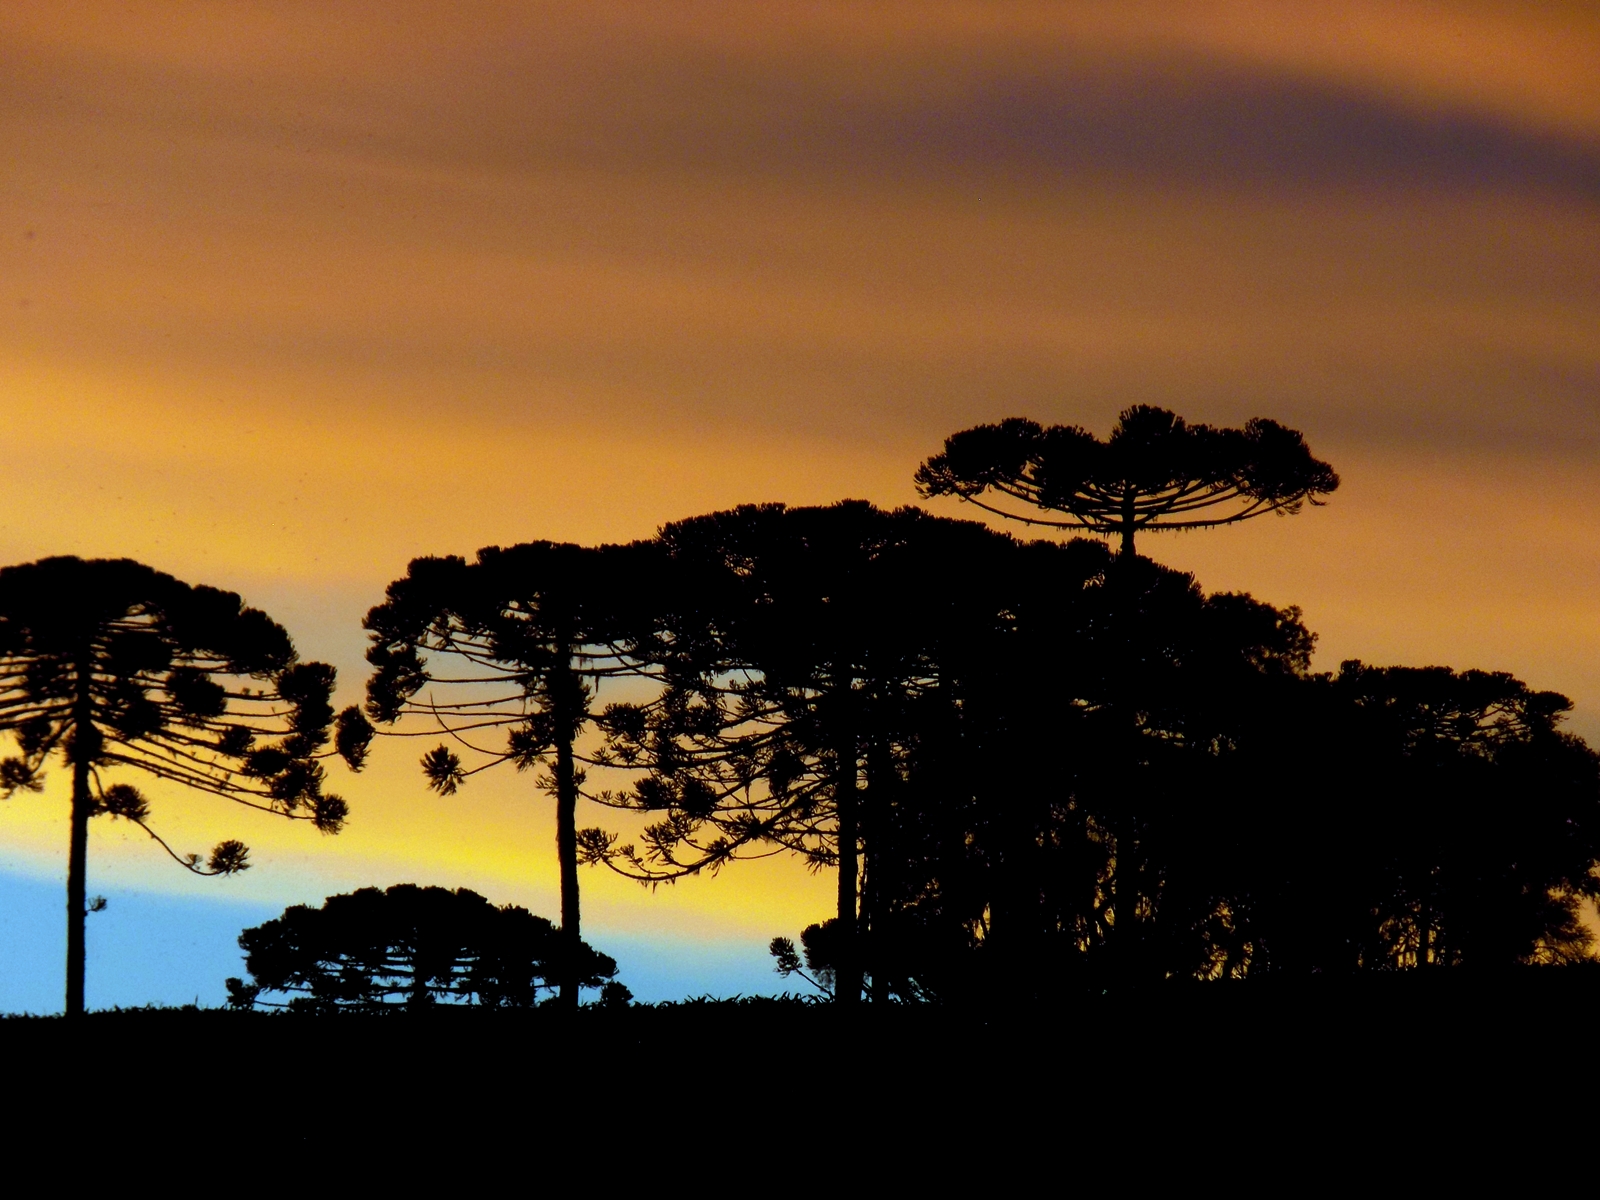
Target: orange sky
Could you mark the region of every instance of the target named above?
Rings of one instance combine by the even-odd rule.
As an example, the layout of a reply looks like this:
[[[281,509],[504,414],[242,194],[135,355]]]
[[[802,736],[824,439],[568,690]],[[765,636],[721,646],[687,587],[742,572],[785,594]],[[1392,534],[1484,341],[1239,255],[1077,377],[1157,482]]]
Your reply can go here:
[[[361,677],[360,616],[411,557],[539,537],[597,540],[644,536],[663,521],[747,500],[911,502],[911,470],[954,429],[1010,414],[1107,428],[1120,407],[1142,401],[1228,424],[1260,413],[1300,427],[1346,481],[1326,510],[1141,547],[1204,582],[1304,607],[1326,668],[1344,657],[1508,669],[1578,701],[1573,728],[1600,739],[1600,11],[1583,3],[789,4],[13,3],[0,9],[0,393],[10,452],[0,486],[0,561],[64,552],[132,555],[191,579],[236,588],[288,624],[305,653],[340,663],[353,699]],[[406,747],[382,749],[371,775],[338,781],[356,815],[338,840],[173,798],[162,810],[186,837],[245,836],[263,867],[227,885],[239,894],[303,898],[358,882],[465,882],[554,911],[550,813],[519,778],[480,781],[448,803],[422,794]],[[828,881],[773,865],[656,896],[589,877],[594,904],[620,925],[781,932],[824,914]],[[51,805],[27,798],[0,807],[0,844],[52,871],[66,839]],[[103,830],[97,868],[180,888],[144,845]]]

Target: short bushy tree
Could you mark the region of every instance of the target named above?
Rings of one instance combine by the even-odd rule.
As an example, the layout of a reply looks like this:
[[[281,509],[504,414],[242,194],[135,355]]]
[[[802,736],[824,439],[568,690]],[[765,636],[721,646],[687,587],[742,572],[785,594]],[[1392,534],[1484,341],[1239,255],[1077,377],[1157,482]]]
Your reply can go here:
[[[568,978],[588,987],[608,987],[617,996],[616,962],[582,942],[570,942],[546,919],[517,906],[496,906],[474,891],[402,884],[381,891],[373,887],[327,898],[322,907],[292,906],[280,917],[243,932],[239,940],[252,981],[226,980],[231,1002],[237,1008],[259,1004],[314,1012],[430,1007],[438,1003],[471,1003],[493,1007],[530,1007]]]

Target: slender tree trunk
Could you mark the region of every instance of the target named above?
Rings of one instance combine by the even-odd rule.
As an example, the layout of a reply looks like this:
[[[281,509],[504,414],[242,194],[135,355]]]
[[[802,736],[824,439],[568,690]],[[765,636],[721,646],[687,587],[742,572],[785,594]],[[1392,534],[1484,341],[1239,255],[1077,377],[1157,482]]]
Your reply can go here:
[[[85,1004],[86,936],[86,867],[88,822],[93,808],[89,785],[89,763],[80,761],[74,764],[67,894],[67,945],[65,1010],[68,1017],[82,1015]]]
[[[69,1017],[82,1016],[85,1007],[86,941],[87,898],[86,893],[87,828],[93,809],[90,774],[92,763],[92,668],[86,657],[77,666],[78,688],[74,707],[73,752],[73,778],[67,892],[67,943],[65,1013]]]
[[[557,809],[557,844],[560,880],[561,929],[566,946],[563,974],[559,982],[561,1007],[574,1009],[578,1006],[580,988],[577,972],[577,959],[581,933],[580,898],[577,864],[576,817],[577,787],[573,743],[569,732],[577,724],[558,718],[555,769]]]
[[[884,960],[891,947],[886,946],[883,924],[885,901],[883,885],[888,847],[886,833],[891,802],[890,790],[895,780],[894,765],[887,746],[881,736],[873,736],[867,750],[867,785],[861,819],[862,841],[864,848],[860,927],[867,953],[863,965],[871,978],[870,999],[875,1005],[887,1003],[889,996],[889,978]]]
[[[839,928],[838,959],[835,969],[835,1001],[847,1007],[859,1004],[862,982],[857,908],[859,811],[858,772],[855,739],[846,715],[841,713],[837,716],[848,726],[835,741],[835,783],[838,835],[838,873],[837,918]]]
[[[1134,543],[1136,508],[1135,510],[1136,494],[1131,488],[1124,493],[1121,525],[1121,537],[1120,554],[1130,561],[1135,557]]]

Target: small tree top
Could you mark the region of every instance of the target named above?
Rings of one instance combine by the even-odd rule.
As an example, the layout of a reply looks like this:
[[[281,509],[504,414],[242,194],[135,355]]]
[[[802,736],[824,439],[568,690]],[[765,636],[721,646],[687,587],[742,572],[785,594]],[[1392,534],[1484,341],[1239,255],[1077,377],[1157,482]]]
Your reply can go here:
[[[995,514],[1030,524],[1121,535],[1123,551],[1131,552],[1136,531],[1203,528],[1233,523],[1270,512],[1296,514],[1306,502],[1317,506],[1340,485],[1332,466],[1313,457],[1300,433],[1267,419],[1255,418],[1236,430],[1189,423],[1168,410],[1142,405],[1126,409],[1105,442],[1076,426],[1046,426],[1019,417],[958,432],[946,440],[944,451],[922,464],[914,479],[923,497],[955,495]]]
[[[406,576],[389,584],[385,602],[371,609],[363,623],[372,639],[366,656],[374,669],[368,682],[366,711],[379,723],[391,725],[410,715],[427,719],[415,736],[437,731],[477,753],[478,765],[466,770],[455,750],[443,744],[422,761],[431,786],[448,796],[469,776],[505,760],[530,768],[559,741],[572,742],[588,717],[592,692],[579,675],[595,681],[638,674],[641,667],[626,650],[622,617],[647,580],[645,543],[588,547],[565,543],[537,542],[481,549],[472,563],[458,556],[413,559]],[[449,700],[435,700],[434,685],[453,689]],[[491,731],[505,729],[505,741],[495,745]]]

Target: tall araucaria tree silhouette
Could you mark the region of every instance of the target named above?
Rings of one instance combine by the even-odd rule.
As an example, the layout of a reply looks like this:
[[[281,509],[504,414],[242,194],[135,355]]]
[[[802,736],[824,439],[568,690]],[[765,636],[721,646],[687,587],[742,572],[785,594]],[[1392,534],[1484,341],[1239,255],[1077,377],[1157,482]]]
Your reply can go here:
[[[914,477],[920,493],[927,497],[954,495],[994,514],[1033,525],[1083,530],[1120,539],[1119,569],[1112,576],[1110,627],[1122,629],[1114,638],[1131,647],[1145,633],[1138,629],[1141,589],[1136,533],[1217,527],[1272,513],[1292,515],[1335,491],[1340,481],[1330,465],[1313,457],[1299,432],[1259,417],[1237,430],[1191,424],[1167,410],[1139,404],[1124,411],[1105,442],[1076,426],[1044,426],[1018,417],[966,430],[948,437],[943,452],[924,463]],[[1133,658],[1114,666],[1110,676],[1124,682],[1107,697],[1108,713],[1116,716],[1108,736],[1121,743],[1128,768],[1112,836],[1119,850],[1115,876],[1123,884],[1145,873],[1138,859],[1135,831],[1160,799],[1149,771],[1141,770],[1140,698],[1127,687],[1139,664]],[[1123,920],[1117,935],[1133,974],[1140,955],[1140,905],[1121,904]]]
[[[505,762],[521,770],[548,764],[551,772],[538,782],[555,800],[563,934],[576,944],[581,938],[575,811],[589,760],[576,746],[591,717],[594,689],[602,679],[641,674],[641,665],[622,646],[621,610],[647,581],[641,573],[649,544],[591,547],[544,542],[481,549],[472,564],[459,557],[413,559],[405,577],[390,584],[385,602],[370,611],[364,623],[371,636],[367,712],[379,724],[398,725],[397,736],[445,737],[420,763],[432,789],[451,796],[470,776]],[[561,1003],[576,1007],[581,979],[561,980]]]
[[[1269,513],[1295,514],[1307,503],[1318,505],[1340,485],[1332,466],[1311,456],[1302,434],[1265,418],[1250,419],[1241,430],[1192,425],[1167,410],[1139,404],[1124,411],[1108,439],[1102,442],[1078,426],[1042,426],[1031,420],[1013,418],[956,433],[946,440],[945,449],[919,467],[914,479],[923,497],[954,495],[996,515],[1034,525],[1079,529],[1120,538],[1121,553],[1132,557],[1136,532],[1204,528],[1234,523]]]
[[[347,817],[347,804],[324,790],[322,765],[335,717],[330,702],[336,674],[326,663],[299,663],[289,635],[263,612],[245,606],[235,593],[187,584],[135,561],[58,557],[0,569],[0,727],[14,735],[19,753],[0,761],[0,791],[40,791],[45,763],[56,752],[72,771],[68,898],[66,1013],[81,1014],[84,998],[87,833],[90,817],[103,814],[130,820],[145,830],[180,864],[199,875],[228,875],[248,868],[247,848],[234,839],[217,844],[207,859],[175,852],[149,824],[149,802],[133,785],[106,778],[127,769],[337,832]],[[337,749],[357,768],[365,751],[366,720],[353,708],[340,716]]]
[[[836,1003],[857,1005],[867,975],[882,999],[887,973],[872,957],[898,898],[893,867],[897,798],[904,796],[912,714],[939,683],[936,648],[956,624],[1005,620],[998,599],[941,585],[952,563],[969,570],[963,580],[991,580],[1016,549],[1012,540],[973,522],[946,521],[911,508],[887,513],[857,500],[823,507],[746,506],[668,525],[659,537],[666,556],[653,612],[654,634],[640,639],[639,653],[655,663],[664,692],[646,706],[613,705],[606,714],[611,760],[647,774],[613,803],[661,818],[644,830],[643,846],[617,845],[615,835],[593,828],[579,833],[582,855],[645,882],[661,881],[784,850],[837,873],[836,911],[828,934]]]

